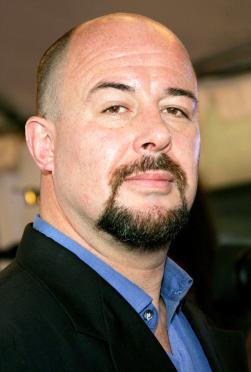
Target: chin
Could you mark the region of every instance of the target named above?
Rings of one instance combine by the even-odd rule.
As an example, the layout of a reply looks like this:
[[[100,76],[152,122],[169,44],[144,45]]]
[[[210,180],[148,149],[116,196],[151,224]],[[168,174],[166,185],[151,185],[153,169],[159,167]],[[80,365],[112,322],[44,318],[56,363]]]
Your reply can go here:
[[[162,249],[172,241],[187,222],[189,213],[186,203],[182,202],[180,206],[170,210],[166,208],[157,206],[147,208],[143,211],[138,209],[126,208],[115,203],[107,208],[100,217],[96,225],[98,229],[107,233],[130,250],[147,251],[154,251]]]

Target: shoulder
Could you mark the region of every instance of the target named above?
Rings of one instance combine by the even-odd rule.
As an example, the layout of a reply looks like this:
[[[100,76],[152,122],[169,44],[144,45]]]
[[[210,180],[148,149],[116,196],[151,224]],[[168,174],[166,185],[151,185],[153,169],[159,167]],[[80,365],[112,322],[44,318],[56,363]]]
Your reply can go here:
[[[60,360],[63,356],[63,348],[67,341],[71,337],[74,328],[65,310],[62,306],[46,286],[15,262],[0,274],[0,371],[41,371],[41,364],[45,370],[51,371],[51,365],[60,365]]]
[[[16,261],[0,274],[0,372],[15,372],[19,371],[32,372],[46,371],[56,372],[83,371],[81,370],[92,371],[113,370],[107,341],[94,330],[99,327],[98,309],[92,311],[92,319],[89,313],[85,313],[86,307],[81,307],[81,322],[85,323],[83,329],[78,328],[72,317],[70,313],[70,308],[66,306],[67,299],[64,292],[55,294],[51,288],[37,276],[18,263]],[[79,302],[73,301],[74,311],[79,308]],[[86,299],[87,294],[81,291],[81,298]],[[71,282],[71,290],[75,291]]]
[[[71,324],[70,320],[67,315],[65,310],[62,305],[46,286],[16,262],[14,261],[10,266],[0,273],[0,334],[9,334],[14,330],[16,335],[20,334],[21,337],[23,333],[27,335],[34,334],[40,330],[42,324],[48,328],[53,321],[53,328],[58,324],[66,326],[66,324]]]

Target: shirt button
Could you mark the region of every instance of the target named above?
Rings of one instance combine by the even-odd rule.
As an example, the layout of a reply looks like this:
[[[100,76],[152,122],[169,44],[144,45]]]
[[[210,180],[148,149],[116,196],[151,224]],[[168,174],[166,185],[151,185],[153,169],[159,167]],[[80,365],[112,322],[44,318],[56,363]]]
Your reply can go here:
[[[146,321],[150,321],[153,317],[153,311],[149,310],[146,310],[143,315],[143,316]]]

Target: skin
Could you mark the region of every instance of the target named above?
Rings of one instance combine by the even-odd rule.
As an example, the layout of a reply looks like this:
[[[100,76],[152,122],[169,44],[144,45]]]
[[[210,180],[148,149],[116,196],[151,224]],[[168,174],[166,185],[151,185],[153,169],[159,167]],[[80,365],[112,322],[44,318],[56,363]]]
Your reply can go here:
[[[197,82],[187,53],[180,41],[168,30],[159,24],[141,16],[125,14],[116,14],[97,19],[82,25],[75,31],[66,58],[64,70],[64,81],[59,96],[60,114],[55,122],[35,116],[28,120],[26,126],[27,144],[34,159],[41,170],[41,217],[81,244],[142,288],[153,298],[153,302],[160,313],[156,336],[167,351],[171,350],[166,332],[165,314],[166,310],[160,298],[160,289],[167,249],[152,253],[145,253],[128,250],[106,233],[95,230],[95,223],[104,209],[111,192],[111,180],[115,170],[122,165],[138,160],[144,155],[157,156],[161,153],[166,153],[181,166],[186,175],[187,181],[185,196],[190,208],[196,191],[199,153],[199,135],[197,105],[189,96],[174,96],[167,91],[171,87],[191,92],[197,98]],[[142,213],[149,212],[155,218],[165,210],[179,207],[181,200],[177,186],[169,173],[163,171],[151,172],[126,180],[119,188],[116,200],[121,205],[131,207],[133,211]],[[112,87],[98,87],[105,82],[127,85],[129,89],[119,89]]]

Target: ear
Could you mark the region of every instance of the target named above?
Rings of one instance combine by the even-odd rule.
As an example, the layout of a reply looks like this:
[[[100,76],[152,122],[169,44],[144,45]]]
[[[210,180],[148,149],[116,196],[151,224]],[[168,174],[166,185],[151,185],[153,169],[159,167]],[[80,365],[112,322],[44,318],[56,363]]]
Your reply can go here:
[[[35,116],[28,119],[25,129],[26,139],[27,145],[32,156],[35,162],[44,174],[45,173],[52,172],[54,168],[54,153],[55,131],[55,125],[50,121],[45,119],[38,116]]]

